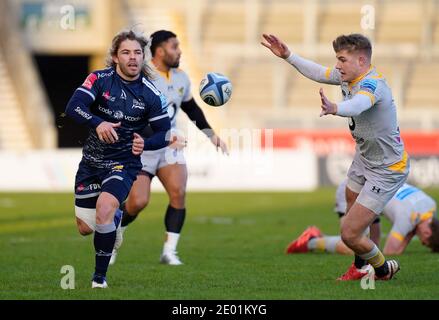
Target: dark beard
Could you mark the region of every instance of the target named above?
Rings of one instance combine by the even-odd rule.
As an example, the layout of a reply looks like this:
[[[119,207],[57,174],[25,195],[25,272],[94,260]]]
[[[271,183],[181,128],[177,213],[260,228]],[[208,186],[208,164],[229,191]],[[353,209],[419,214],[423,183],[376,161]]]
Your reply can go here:
[[[168,66],[171,68],[178,68],[179,66],[179,61],[178,61],[175,63]]]

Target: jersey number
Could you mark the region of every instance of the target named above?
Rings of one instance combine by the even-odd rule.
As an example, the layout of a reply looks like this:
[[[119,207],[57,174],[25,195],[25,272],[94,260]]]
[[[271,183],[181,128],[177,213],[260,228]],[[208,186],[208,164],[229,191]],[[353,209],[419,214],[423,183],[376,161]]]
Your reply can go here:
[[[354,131],[356,126],[355,121],[352,117],[351,117],[349,121],[349,127],[351,131]]]
[[[170,119],[171,121],[175,118],[176,114],[177,107],[175,103],[171,102],[167,107],[167,111]]]

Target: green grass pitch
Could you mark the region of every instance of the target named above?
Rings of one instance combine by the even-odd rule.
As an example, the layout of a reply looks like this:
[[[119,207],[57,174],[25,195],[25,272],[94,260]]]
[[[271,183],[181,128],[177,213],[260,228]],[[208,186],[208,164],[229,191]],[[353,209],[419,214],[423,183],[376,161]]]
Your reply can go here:
[[[284,255],[284,248],[309,225],[316,224],[325,234],[335,234],[338,230],[338,218],[333,212],[334,188],[328,188],[309,193],[189,193],[187,201],[188,213],[179,246],[179,254],[185,264],[179,267],[165,266],[158,263],[164,237],[164,211],[168,202],[165,194],[154,193],[149,206],[128,229],[116,265],[110,267],[108,274],[109,290],[90,290],[94,261],[92,237],[82,237],[77,233],[73,210],[73,194],[0,194],[0,299],[226,299],[286,300],[299,299],[438,299],[439,273],[439,255],[431,253],[415,239],[409,246],[405,254],[398,258],[402,268],[396,280],[375,283],[375,290],[362,290],[359,282],[336,283],[335,278],[345,271],[352,261],[352,257],[326,254]],[[75,268],[75,290],[63,290],[60,285],[63,275],[60,271],[65,264]],[[439,200],[439,189],[428,190],[435,199]],[[385,221],[382,228],[385,233],[389,231],[389,224]]]

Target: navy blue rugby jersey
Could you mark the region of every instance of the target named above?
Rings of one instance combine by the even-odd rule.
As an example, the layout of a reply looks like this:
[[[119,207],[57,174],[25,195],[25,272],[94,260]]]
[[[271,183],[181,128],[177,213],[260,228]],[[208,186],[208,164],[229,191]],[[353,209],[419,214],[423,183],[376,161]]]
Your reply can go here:
[[[91,128],[83,148],[83,161],[97,168],[111,168],[115,166],[131,164],[140,166],[140,157],[132,154],[133,132],[141,134],[146,125],[150,125],[154,133],[151,137],[145,140],[145,150],[155,150],[167,146],[166,134],[170,128],[170,120],[166,108],[166,99],[143,74],[137,80],[130,82],[123,79],[119,76],[114,68],[109,68],[104,70],[96,71],[90,74],[82,85],[75,91],[66,108],[66,114],[81,124],[86,124]],[[100,141],[96,132],[96,127],[104,121],[115,123],[121,122],[121,126],[115,129],[118,135],[119,140],[111,145]]]

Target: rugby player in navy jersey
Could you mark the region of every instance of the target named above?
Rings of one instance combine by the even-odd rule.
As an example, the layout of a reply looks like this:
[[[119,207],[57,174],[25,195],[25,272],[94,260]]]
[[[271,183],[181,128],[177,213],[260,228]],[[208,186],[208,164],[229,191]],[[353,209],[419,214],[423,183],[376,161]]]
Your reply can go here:
[[[146,38],[131,31],[122,31],[114,37],[107,62],[107,69],[91,73],[82,85],[75,91],[66,108],[66,114],[80,124],[84,124],[90,127],[89,135],[83,147],[83,156],[76,175],[75,186],[75,208],[78,230],[83,235],[94,233],[95,261],[95,270],[92,281],[92,288],[107,288],[106,274],[116,238],[116,229],[119,227],[122,213],[119,209],[120,204],[126,199],[133,183],[142,167],[140,156],[144,150],[157,150],[169,145],[166,136],[170,128],[170,120],[167,112],[165,99],[149,80],[150,74],[144,59],[147,42]],[[144,140],[140,134],[149,123],[153,134]]]
[[[142,155],[143,168],[132,188],[127,200],[123,205],[122,233],[126,228],[148,204],[150,197],[150,188],[153,177],[157,176],[164,187],[169,197],[169,203],[166,209],[164,221],[166,231],[164,244],[160,259],[161,263],[174,266],[181,265],[182,262],[177,254],[177,247],[186,216],[186,206],[185,202],[187,178],[187,168],[183,150],[171,150],[167,147],[155,151],[145,150]],[[180,63],[181,51],[177,37],[172,31],[160,30],[153,33],[150,48],[152,57],[150,65],[155,74],[151,82],[165,95],[168,107],[168,112],[171,119],[171,129],[175,134],[177,130],[176,116],[181,108],[189,118],[210,140],[217,149],[228,155],[227,146],[212,129],[205,117],[202,109],[198,106],[191,93],[191,84],[188,75],[182,70],[178,68]],[[115,262],[118,249],[122,242],[118,241],[115,246],[110,264]],[[144,136],[148,136],[149,132],[144,132]]]

